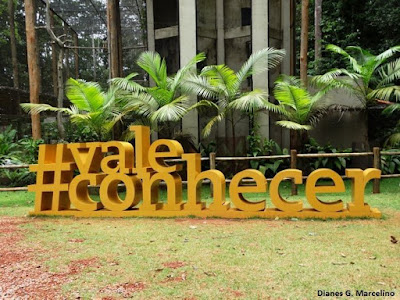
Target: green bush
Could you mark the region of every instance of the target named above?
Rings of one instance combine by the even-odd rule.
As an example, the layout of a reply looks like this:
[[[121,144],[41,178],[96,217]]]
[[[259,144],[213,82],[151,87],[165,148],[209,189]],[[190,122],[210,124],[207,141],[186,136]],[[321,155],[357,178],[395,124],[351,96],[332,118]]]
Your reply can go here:
[[[398,174],[400,173],[400,149],[391,149],[387,151],[394,152],[399,152],[399,155],[382,155],[381,158],[381,165],[382,173],[383,175]]]
[[[328,168],[333,170],[339,173],[343,173],[347,166],[351,158],[347,157],[329,157],[321,158],[312,158],[308,160],[308,168],[312,171],[321,168]],[[311,138],[309,144],[304,145],[304,153],[351,153],[352,149],[350,148],[342,149],[338,149],[329,144],[323,146],[318,144],[315,140]]]
[[[19,140],[16,137],[16,130],[9,126],[0,134],[0,165],[5,164],[10,165],[33,164],[37,162],[38,152],[39,145],[43,143],[43,140],[34,140],[29,137],[25,137]],[[35,182],[35,174],[29,172],[28,168],[23,168],[21,169],[0,169],[0,179],[9,186],[25,186]]]

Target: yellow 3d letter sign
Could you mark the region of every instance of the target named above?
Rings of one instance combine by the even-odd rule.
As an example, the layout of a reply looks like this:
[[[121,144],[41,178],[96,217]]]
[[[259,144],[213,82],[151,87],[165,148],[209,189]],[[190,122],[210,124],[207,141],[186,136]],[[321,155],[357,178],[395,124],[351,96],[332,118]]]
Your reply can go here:
[[[173,140],[158,140],[150,144],[150,128],[143,126],[133,126],[129,129],[135,133],[135,145],[119,141],[50,145],[40,145],[38,164],[30,166],[30,170],[37,173],[37,182],[28,189],[36,193],[33,215],[66,215],[86,217],[124,217],[133,216],[166,217],[196,216],[201,217],[246,218],[254,217],[267,218],[314,218],[381,217],[381,213],[364,202],[364,192],[366,184],[372,179],[380,178],[381,172],[377,169],[348,169],[345,174],[352,182],[352,202],[346,205],[341,199],[322,200],[319,195],[345,193],[345,186],[341,176],[329,169],[319,169],[310,174],[305,184],[305,192],[308,203],[286,199],[280,193],[280,185],[283,180],[290,179],[296,184],[303,184],[303,179],[301,170],[290,169],[279,172],[269,184],[263,174],[256,170],[245,170],[235,175],[229,186],[230,203],[226,198],[226,183],[224,174],[217,170],[201,171],[200,155],[196,153],[185,154],[180,143]],[[182,200],[182,180],[178,172],[183,170],[183,163],[169,164],[164,160],[178,158],[186,163],[187,181],[187,201]],[[213,189],[212,202],[208,204],[202,199],[201,186],[204,179],[210,180]],[[94,199],[90,196],[89,185],[99,187],[100,200]],[[160,199],[159,188],[160,182],[164,182],[166,187],[166,199]],[[118,192],[118,187],[121,182],[125,187],[125,195],[122,200]],[[321,179],[328,179],[334,183],[326,186],[317,183]],[[255,184],[249,185],[243,184],[243,179],[252,179]],[[273,207],[268,207],[266,200],[268,192]],[[250,194],[258,193],[252,199]]]

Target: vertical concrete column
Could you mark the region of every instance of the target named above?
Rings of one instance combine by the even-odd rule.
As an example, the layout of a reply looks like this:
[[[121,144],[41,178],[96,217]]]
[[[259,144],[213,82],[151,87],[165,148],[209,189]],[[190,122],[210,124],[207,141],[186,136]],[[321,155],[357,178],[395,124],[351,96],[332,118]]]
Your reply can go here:
[[[269,0],[252,0],[252,52],[254,53],[269,46],[269,36],[268,32],[269,28],[269,16],[268,12]],[[264,138],[269,139],[269,113],[266,111],[262,112],[259,112],[256,117],[257,121],[260,126],[260,135]],[[255,76],[253,76],[253,88],[263,89],[268,91],[269,86],[268,83],[268,71],[263,73]]]
[[[196,54],[197,47],[196,12],[196,0],[179,0],[179,32],[180,54],[180,66],[186,65]],[[183,118],[182,123],[182,132],[190,134],[193,136],[195,144],[198,144],[199,140],[198,115],[197,110],[192,110]],[[190,104],[193,104],[197,102],[197,97],[193,95],[190,100]]]
[[[216,0],[216,17],[217,39],[217,63],[218,65],[223,64],[225,64],[225,43],[224,8],[224,0]],[[226,121],[217,123],[217,129],[218,137],[226,137],[226,126],[225,122]]]
[[[147,50],[150,51],[155,51],[155,38],[154,17],[154,1],[152,0],[147,0],[146,2],[147,28]],[[157,132],[153,132],[152,131],[151,136],[152,141],[154,141],[158,139],[158,134]],[[150,78],[149,77],[149,82],[150,86],[154,86],[154,81]]]
[[[286,55],[281,65],[281,73],[288,75],[292,75],[291,61],[292,59],[292,32],[291,25],[292,27],[291,12],[292,6],[291,1],[287,0],[285,1],[281,1],[281,21],[282,31],[283,35],[282,48],[286,50]],[[290,148],[290,130],[286,129],[282,129],[282,146],[285,148]]]
[[[147,24],[147,49],[150,51],[155,51],[155,37],[154,18],[154,13],[153,0],[147,0],[146,3]]]
[[[217,64],[224,64],[225,62],[225,40],[224,19],[224,0],[216,0],[216,16],[217,38]]]

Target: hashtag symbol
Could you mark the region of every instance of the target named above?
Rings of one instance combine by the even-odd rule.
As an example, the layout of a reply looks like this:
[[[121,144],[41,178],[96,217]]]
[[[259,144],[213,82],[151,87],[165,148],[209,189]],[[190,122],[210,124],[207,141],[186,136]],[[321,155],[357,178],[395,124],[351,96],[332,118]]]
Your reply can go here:
[[[48,210],[55,211],[65,210],[70,208],[70,201],[68,195],[69,182],[73,179],[73,171],[76,167],[70,151],[65,144],[58,144],[56,145],[40,145],[39,150],[38,165],[30,165],[30,172],[37,172],[36,180],[36,184],[28,186],[28,191],[35,192],[35,212],[39,212]]]

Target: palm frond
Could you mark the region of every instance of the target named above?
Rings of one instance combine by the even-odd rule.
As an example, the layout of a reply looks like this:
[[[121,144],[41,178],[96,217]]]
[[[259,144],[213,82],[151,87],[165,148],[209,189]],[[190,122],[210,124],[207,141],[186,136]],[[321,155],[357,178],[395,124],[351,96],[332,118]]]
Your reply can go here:
[[[54,107],[50,105],[46,104],[40,104],[26,103],[22,103],[24,104],[20,104],[21,108],[26,112],[33,115],[39,114],[42,112],[50,111],[51,112],[60,112],[65,113],[70,115],[72,113],[71,109],[65,108],[60,108]]]
[[[66,95],[69,100],[80,110],[87,111],[89,112],[99,110],[103,106],[104,102],[104,95],[99,84],[95,82],[86,82],[82,80],[77,80],[70,78],[66,84]]]
[[[353,72],[349,72],[348,70],[344,69],[334,69],[322,75],[318,75],[313,77],[311,82],[315,85],[319,86],[329,84],[334,80],[338,79],[341,76],[346,76],[355,81],[361,79],[361,75],[358,74]]]
[[[229,103],[228,108],[244,112],[254,112],[265,109],[277,113],[285,113],[281,106],[272,103],[268,101],[268,92],[263,90],[256,89],[252,91],[244,94],[240,97],[234,100]]]
[[[142,69],[146,71],[156,84],[158,86],[162,88],[167,88],[167,68],[165,59],[162,59],[160,55],[156,52],[146,51],[141,53],[137,61],[137,63]]]
[[[187,105],[188,97],[186,96],[181,96],[176,99],[170,103],[162,106],[156,111],[152,113],[150,119],[154,122],[178,121],[187,113],[188,109],[188,103]]]
[[[377,61],[386,60],[392,57],[398,52],[400,52],[400,45],[398,46],[397,46],[390,48],[377,56],[376,55],[376,59]]]
[[[382,66],[378,71],[381,80],[376,84],[378,88],[391,83],[395,82],[400,79],[400,58],[398,59],[393,61]]]
[[[159,109],[159,106],[155,99],[150,94],[142,93],[135,93],[131,95],[130,95],[128,99],[127,103],[122,109],[125,115],[131,112],[149,119],[150,115]]]
[[[179,69],[175,76],[172,79],[170,83],[170,87],[169,87],[172,91],[176,91],[183,83],[185,78],[188,74],[189,73],[196,73],[196,64],[205,60],[206,58],[205,54],[203,53],[199,53],[189,61],[186,65]]]
[[[210,135],[212,128],[215,124],[224,120],[225,116],[225,111],[223,111],[216,116],[211,119],[204,128],[202,132],[203,137],[206,137]]]
[[[278,50],[274,48],[266,48],[264,49],[253,53],[236,74],[238,79],[236,84],[238,89],[244,80],[250,76],[255,75],[268,70],[274,68],[280,64],[283,59],[285,55],[285,50]]]
[[[394,86],[388,86],[379,88],[371,91],[368,95],[368,99],[375,100],[379,99],[377,100],[391,101],[393,97],[397,100],[395,101],[400,101],[400,86],[396,86],[392,85]]]
[[[218,97],[218,92],[216,88],[212,85],[210,83],[207,77],[203,76],[193,75],[189,75],[184,81],[181,88],[183,92],[190,94],[195,94],[203,98],[208,99],[217,99]]]
[[[292,85],[287,81],[277,79],[274,91],[274,96],[277,101],[282,105],[290,107],[296,110],[302,103],[306,103],[311,97],[307,90],[303,88],[298,86]]]
[[[309,125],[303,125],[292,121],[282,120],[281,121],[277,121],[276,124],[282,127],[292,130],[304,130],[308,131],[313,129],[313,127]]]
[[[360,73],[361,73],[362,66],[360,65],[356,59],[343,49],[341,47],[331,44],[330,44],[326,46],[326,49],[330,51],[341,55],[345,57],[349,60],[352,67],[355,72]]]
[[[389,114],[393,114],[396,111],[400,111],[400,104],[397,103],[393,103],[383,110],[383,113],[387,115]]]
[[[93,116],[89,114],[81,114],[77,113],[70,116],[70,119],[72,123],[79,123],[91,120],[92,118],[93,120]]]
[[[356,96],[364,105],[365,101],[365,94],[363,93],[364,89],[359,85],[355,84],[354,81],[349,80],[346,78],[340,78],[336,79],[332,79],[329,84],[321,82],[317,80],[313,83],[319,90],[317,93],[312,96],[312,101],[314,104],[326,95],[333,90],[341,89],[350,95]]]
[[[237,83],[236,85],[238,79],[236,73],[232,69],[225,65],[211,65],[213,66],[208,66],[204,68],[201,72],[200,76],[204,76],[207,77],[208,81],[218,92],[218,94],[223,94],[228,97],[237,93]]]
[[[387,140],[386,140],[384,145],[385,147],[387,146],[392,147],[396,147],[400,145],[400,132],[396,133],[395,133],[389,136]]]
[[[113,78],[108,81],[119,89],[120,89],[124,91],[133,92],[142,92],[146,90],[147,89],[136,82],[132,79],[138,75],[138,73],[132,73],[127,76],[122,78]]]
[[[218,105],[211,101],[207,100],[203,100],[196,102],[196,103],[188,108],[188,111],[199,108],[207,107],[208,108],[213,108],[217,110],[219,109]]]

